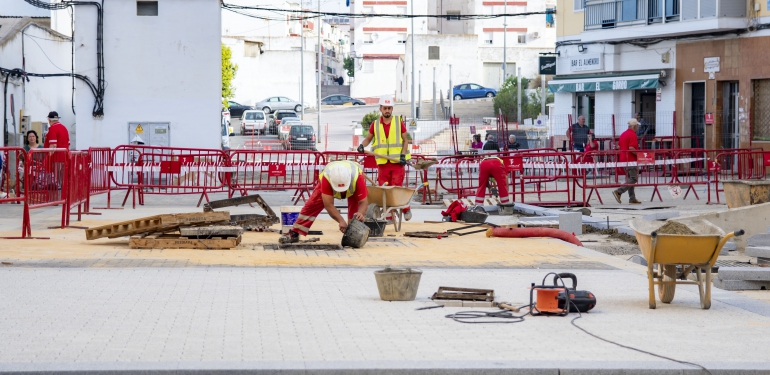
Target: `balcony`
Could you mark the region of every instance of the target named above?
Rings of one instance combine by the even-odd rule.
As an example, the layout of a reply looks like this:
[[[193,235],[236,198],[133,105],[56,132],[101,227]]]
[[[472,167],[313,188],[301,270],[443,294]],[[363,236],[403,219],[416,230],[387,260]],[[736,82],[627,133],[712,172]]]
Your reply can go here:
[[[736,28],[745,27],[748,0],[610,0],[586,0],[584,12],[584,31],[592,31],[610,29],[617,29],[642,26],[638,33],[621,33],[628,37],[651,37],[682,34],[688,32],[710,32]],[[683,26],[684,21],[697,21]],[[666,24],[681,24],[678,27]]]

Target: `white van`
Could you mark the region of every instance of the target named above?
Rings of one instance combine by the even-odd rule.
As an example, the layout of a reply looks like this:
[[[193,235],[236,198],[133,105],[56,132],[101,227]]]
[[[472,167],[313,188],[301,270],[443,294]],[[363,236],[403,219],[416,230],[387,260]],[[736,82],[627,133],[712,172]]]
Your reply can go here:
[[[267,117],[262,110],[248,110],[244,112],[241,121],[241,135],[260,133],[258,134],[265,134],[267,127]]]

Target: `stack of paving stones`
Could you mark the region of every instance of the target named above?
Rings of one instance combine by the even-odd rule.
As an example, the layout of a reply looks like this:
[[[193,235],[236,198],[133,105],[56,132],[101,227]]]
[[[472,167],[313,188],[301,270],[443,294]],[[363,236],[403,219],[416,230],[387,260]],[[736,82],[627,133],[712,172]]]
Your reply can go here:
[[[748,256],[756,257],[758,265],[765,265],[769,267],[719,267],[718,277],[714,279],[714,286],[721,289],[730,290],[770,290],[770,229],[768,233],[764,233],[753,236],[747,240],[747,246],[744,253]]]

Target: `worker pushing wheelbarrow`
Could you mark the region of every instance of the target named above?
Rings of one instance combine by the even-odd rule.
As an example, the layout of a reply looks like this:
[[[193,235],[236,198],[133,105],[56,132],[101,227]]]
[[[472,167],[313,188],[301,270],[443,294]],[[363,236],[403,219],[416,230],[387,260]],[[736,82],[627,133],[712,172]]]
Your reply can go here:
[[[670,221],[663,223],[639,219],[631,221],[630,226],[634,231],[642,253],[648,264],[649,308],[656,309],[654,286],[658,284],[658,295],[662,303],[669,303],[674,299],[676,284],[691,284],[698,285],[701,308],[710,309],[711,302],[712,269],[723,246],[731,237],[745,234],[743,230],[739,230],[725,234],[722,229],[703,219],[696,219],[677,221]],[[689,281],[686,276],[696,270],[697,281]]]

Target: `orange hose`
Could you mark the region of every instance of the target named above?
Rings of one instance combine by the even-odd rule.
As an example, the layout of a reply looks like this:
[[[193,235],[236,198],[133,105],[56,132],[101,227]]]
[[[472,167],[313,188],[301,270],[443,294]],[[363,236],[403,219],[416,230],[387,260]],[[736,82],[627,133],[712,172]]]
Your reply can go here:
[[[562,230],[551,228],[501,228],[491,228],[486,231],[486,237],[493,237],[516,238],[543,237],[549,237],[559,239],[578,246],[583,247],[583,245],[574,234]]]

